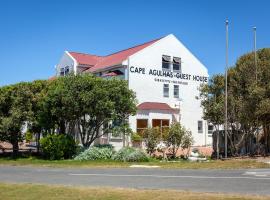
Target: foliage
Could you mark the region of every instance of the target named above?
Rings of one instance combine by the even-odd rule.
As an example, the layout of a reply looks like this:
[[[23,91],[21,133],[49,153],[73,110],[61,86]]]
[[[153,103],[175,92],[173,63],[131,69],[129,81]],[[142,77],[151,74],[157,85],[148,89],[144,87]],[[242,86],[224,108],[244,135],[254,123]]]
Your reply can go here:
[[[148,157],[142,150],[130,147],[124,147],[114,154],[112,158],[114,159],[112,160],[127,162],[144,162],[149,161],[149,159]]]
[[[114,148],[115,147],[111,144],[95,144],[94,147],[101,148],[108,148],[113,150]]]
[[[156,149],[158,144],[160,143],[161,139],[161,134],[160,129],[159,127],[156,127],[152,128],[147,128],[147,129],[143,131],[143,137],[145,142],[147,153],[151,155],[154,153]]]
[[[113,153],[113,149],[112,148],[108,148],[102,147],[104,148],[95,147],[91,147],[87,149],[86,150],[75,157],[74,160],[84,161],[87,160],[107,160],[112,158]]]
[[[133,133],[131,136],[131,140],[134,142],[140,142],[144,139],[141,137],[142,136],[137,133]]]
[[[58,132],[72,134],[74,133],[74,127],[80,127],[79,130],[80,140],[85,147],[89,147],[93,142],[96,139],[102,136],[102,134],[107,132],[109,122],[119,119],[126,115],[135,114],[136,110],[135,99],[135,95],[132,91],[128,89],[126,81],[120,80],[106,80],[86,74],[82,75],[60,77],[48,85],[48,91],[43,100],[43,106],[42,119],[49,119],[52,121],[47,121],[47,129],[53,130],[57,128]]]
[[[29,88],[30,83],[23,82],[17,84],[6,86],[0,88],[0,140],[10,142],[13,146],[13,155],[16,157],[19,149],[18,142],[22,140],[22,129],[28,119],[29,120],[32,113],[31,109],[32,105],[31,104],[31,100],[33,97],[30,87]]]
[[[31,142],[33,139],[33,133],[28,130],[25,134],[25,138],[26,142]]]
[[[254,52],[245,54],[238,59],[235,65],[228,70],[228,124],[229,128],[228,137],[228,143],[229,151],[234,155],[238,155],[244,151],[247,154],[254,154],[262,145],[264,149],[264,153],[270,152],[270,100],[270,85],[269,81],[270,77],[270,49],[261,49],[256,52],[257,56],[257,65],[255,65]],[[224,79],[223,75],[215,75],[210,80],[209,84],[201,88],[202,105],[204,109],[204,118],[206,119],[214,125],[218,133],[219,126],[224,123]],[[219,135],[221,134],[217,134],[217,140],[216,149],[219,150]],[[256,144],[252,143],[256,139]]]
[[[40,142],[43,154],[46,159],[54,160],[65,159],[71,158],[76,152],[76,144],[74,140],[71,136],[62,134],[50,134],[45,137],[42,138]]]
[[[192,135],[190,131],[188,131],[179,123],[174,123],[168,128],[170,129],[163,134],[163,138],[164,142],[169,149],[170,153],[172,153],[172,157],[175,158],[180,145],[183,149],[188,148],[192,145],[193,141]]]
[[[126,144],[127,136],[131,136],[133,132],[131,128],[130,127],[127,117],[122,118],[120,117],[122,119],[115,120],[113,123],[111,131],[112,131],[112,135],[115,137],[123,136],[122,137],[123,141],[123,145],[125,148]]]

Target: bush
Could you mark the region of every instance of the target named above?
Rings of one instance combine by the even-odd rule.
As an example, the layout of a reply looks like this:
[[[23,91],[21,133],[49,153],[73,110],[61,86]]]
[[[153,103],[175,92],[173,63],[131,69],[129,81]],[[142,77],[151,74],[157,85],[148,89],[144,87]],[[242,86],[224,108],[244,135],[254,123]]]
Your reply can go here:
[[[135,134],[132,134],[131,138],[133,142],[140,142],[144,139],[137,133],[133,133]]]
[[[114,148],[115,147],[111,144],[95,144],[94,147],[101,148],[108,148],[113,150]]]
[[[148,157],[142,150],[129,147],[125,147],[121,149],[113,156],[113,160],[119,161],[130,162],[138,162],[149,161],[149,159]]]
[[[49,135],[41,139],[40,142],[43,154],[46,159],[54,160],[65,159],[71,158],[76,152],[76,144],[74,140],[71,136],[67,135],[60,134],[58,135],[52,134],[54,135]]]
[[[33,139],[33,133],[29,131],[28,130],[25,134],[25,139],[27,143],[31,142]]]
[[[84,161],[85,160],[107,160],[112,158],[113,152],[112,148],[103,148],[95,147],[91,147],[87,149],[86,150],[75,157],[74,160]]]

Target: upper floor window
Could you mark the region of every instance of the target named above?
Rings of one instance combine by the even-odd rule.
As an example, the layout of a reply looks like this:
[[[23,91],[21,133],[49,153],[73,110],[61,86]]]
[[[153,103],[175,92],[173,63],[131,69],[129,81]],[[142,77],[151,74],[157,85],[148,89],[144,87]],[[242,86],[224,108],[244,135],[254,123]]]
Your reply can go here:
[[[60,68],[60,76],[64,76],[65,74],[65,69],[64,68]]]
[[[169,84],[164,84],[163,87],[163,96],[165,97],[169,97]]]
[[[180,73],[181,69],[181,58],[177,57],[173,57],[173,71],[179,71]]]
[[[165,70],[170,70],[171,58],[170,56],[164,55],[162,57],[162,69]]]
[[[179,98],[179,85],[174,85],[174,98]]]
[[[69,74],[70,73],[70,69],[69,66],[67,66],[63,68],[60,68],[60,76],[64,76]]]

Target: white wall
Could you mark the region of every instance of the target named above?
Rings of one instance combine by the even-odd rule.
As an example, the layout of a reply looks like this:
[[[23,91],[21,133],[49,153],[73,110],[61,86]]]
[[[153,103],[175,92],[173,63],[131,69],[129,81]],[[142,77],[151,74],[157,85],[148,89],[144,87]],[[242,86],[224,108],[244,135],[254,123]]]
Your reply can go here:
[[[195,141],[195,145],[202,145],[209,144],[209,139],[207,135],[207,129],[205,121],[203,123],[203,133],[198,133],[198,120],[202,120],[202,109],[200,105],[200,100],[196,99],[199,95],[199,87],[202,82],[193,80],[192,76],[196,75],[208,77],[207,69],[199,62],[197,58],[190,53],[187,48],[182,45],[179,40],[172,35],[170,35],[129,57],[129,70],[132,66],[146,69],[145,70],[145,74],[139,73],[133,73],[129,71],[129,86],[136,94],[139,104],[145,102],[160,102],[169,104],[173,108],[178,108],[174,105],[179,104],[179,99],[175,99],[173,96],[173,85],[179,85],[181,102],[181,122],[186,128],[191,130]],[[191,76],[191,80],[184,80],[173,77],[161,77],[149,75],[149,69],[162,70],[162,55],[180,57],[182,61],[182,74],[190,74]],[[159,82],[155,81],[156,78],[161,79],[166,81],[170,81],[169,86],[170,87],[169,94],[170,92],[169,98],[163,97],[163,82]],[[131,126],[134,131],[136,131],[136,117],[130,117]],[[184,84],[174,83],[172,81],[184,82]],[[157,115],[152,117],[158,117]],[[151,118],[150,114],[148,117]]]
[[[56,67],[57,72],[57,76],[61,75],[60,74],[60,68],[65,68],[63,67],[69,66],[71,72],[72,71],[76,72],[76,63],[72,57],[71,57],[67,51],[65,51],[58,64]]]

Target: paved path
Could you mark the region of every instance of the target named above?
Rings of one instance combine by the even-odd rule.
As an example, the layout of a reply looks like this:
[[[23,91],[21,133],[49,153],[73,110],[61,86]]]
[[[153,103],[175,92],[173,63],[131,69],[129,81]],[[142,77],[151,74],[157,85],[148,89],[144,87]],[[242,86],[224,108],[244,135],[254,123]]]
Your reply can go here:
[[[143,169],[139,168],[133,169],[128,168],[116,169],[105,169],[53,168],[31,167],[0,166],[0,182],[23,183],[59,184],[63,185],[86,186],[95,186],[124,187],[133,188],[156,189],[166,189],[187,190],[201,192],[211,192],[234,193],[249,194],[270,195],[270,169],[229,170],[203,170],[173,169]]]

